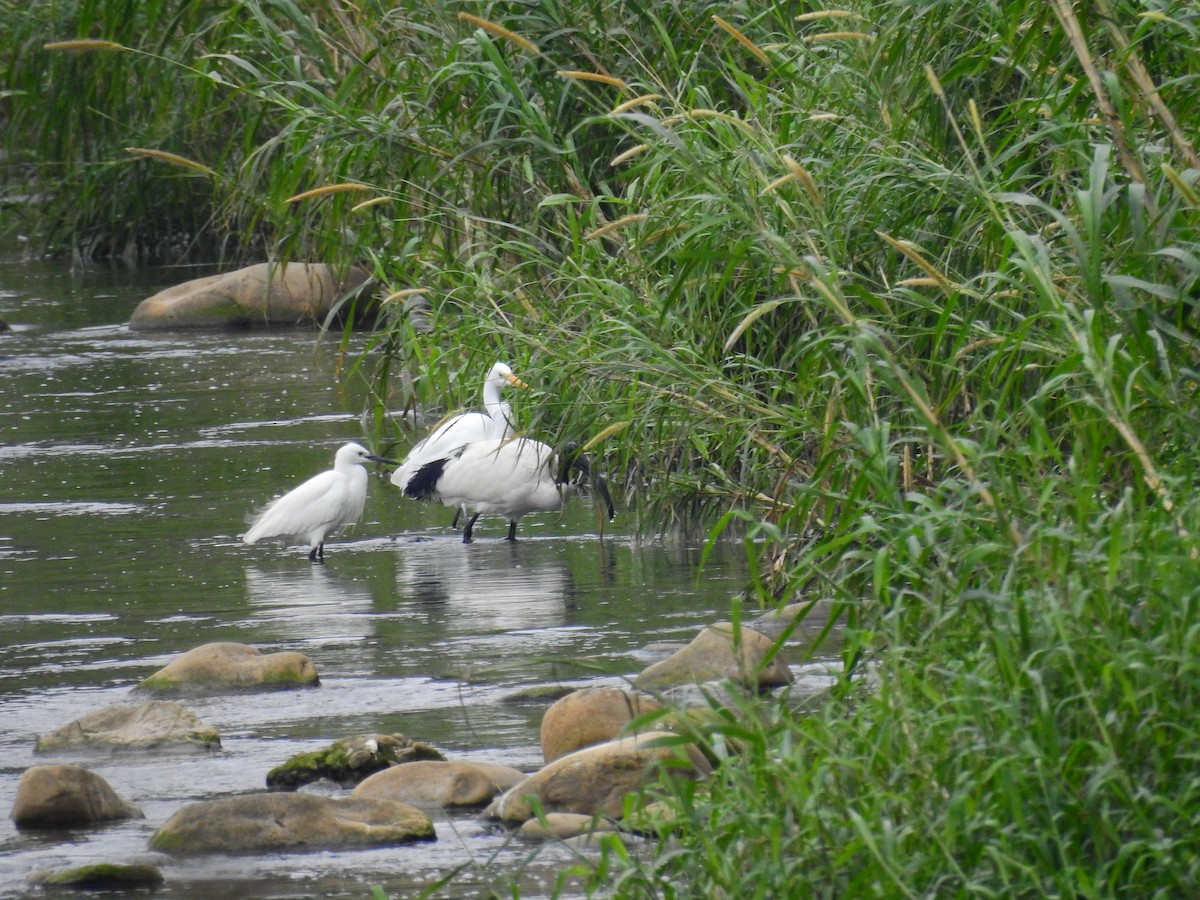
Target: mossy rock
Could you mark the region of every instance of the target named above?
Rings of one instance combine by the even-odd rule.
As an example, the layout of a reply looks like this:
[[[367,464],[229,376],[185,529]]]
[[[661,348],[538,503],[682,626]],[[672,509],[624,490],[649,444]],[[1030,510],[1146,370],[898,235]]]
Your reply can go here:
[[[27,880],[31,884],[49,887],[67,887],[90,890],[119,890],[132,888],[157,886],[164,882],[164,877],[158,867],[148,864],[97,863],[57,870],[44,870],[32,873]]]
[[[270,771],[266,778],[267,787],[276,790],[294,790],[304,785],[320,780],[328,780],[343,786],[355,785],[374,773],[395,765],[422,760],[445,761],[445,756],[439,750],[425,743],[411,740],[401,734],[387,735],[374,734],[342,738],[319,750],[298,754]]]

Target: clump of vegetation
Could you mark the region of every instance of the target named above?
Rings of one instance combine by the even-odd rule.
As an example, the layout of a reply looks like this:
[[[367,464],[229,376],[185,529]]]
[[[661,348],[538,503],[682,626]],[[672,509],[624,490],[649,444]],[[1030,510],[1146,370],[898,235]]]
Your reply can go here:
[[[645,530],[741,535],[755,563],[757,601],[832,600],[844,629],[842,679],[828,707],[800,716],[781,704],[704,729],[710,752],[728,757],[709,793],[682,784],[671,798],[673,836],[650,861],[610,850],[599,871],[621,896],[930,895],[1185,896],[1197,892],[1198,603],[1197,302],[1200,296],[1197,9],[1187,2],[1106,0],[964,4],[858,0],[827,10],[804,5],[539,3],[462,8],[246,2],[220,13],[194,4],[147,7],[138,31],[98,19],[96,2],[57,22],[62,38],[110,41],[126,47],[41,51],[49,3],[2,11],[23,40],[5,55],[8,184],[32,180],[45,245],[136,243],[142,226],[204,246],[367,264],[389,288],[368,352],[349,375],[369,382],[377,430],[394,429],[388,411],[434,401],[468,403],[483,360],[506,357],[539,391],[533,428],[598,453]],[[57,150],[44,142],[77,109],[92,117]],[[406,301],[418,292],[430,306],[418,329]],[[120,95],[134,69],[143,74],[140,99]]]

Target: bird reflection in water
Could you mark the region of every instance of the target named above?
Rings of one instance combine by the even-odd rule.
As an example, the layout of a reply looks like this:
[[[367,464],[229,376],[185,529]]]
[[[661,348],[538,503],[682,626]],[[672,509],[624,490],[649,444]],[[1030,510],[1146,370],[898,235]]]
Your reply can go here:
[[[397,585],[399,602],[403,605],[419,605],[423,615],[444,615],[449,630],[467,632],[559,627],[570,624],[575,603],[575,585],[569,570],[551,546],[545,553],[530,552],[532,542],[527,542],[519,556],[511,543],[495,543],[483,552],[452,540],[406,542],[398,556]]]
[[[256,614],[244,624],[258,633],[265,629],[289,640],[301,640],[310,644],[341,643],[369,638],[374,634],[373,621],[367,613],[372,612],[372,596],[367,588],[351,579],[339,577],[324,567],[286,568],[267,570],[248,565],[245,570],[247,600]]]

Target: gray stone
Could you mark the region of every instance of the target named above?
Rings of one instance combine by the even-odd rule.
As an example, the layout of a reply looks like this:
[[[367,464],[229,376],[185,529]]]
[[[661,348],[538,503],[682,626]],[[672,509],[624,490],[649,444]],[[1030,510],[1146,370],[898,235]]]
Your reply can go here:
[[[220,738],[216,730],[206,725],[192,712],[172,701],[152,700],[136,706],[118,704],[92,712],[64,726],[51,734],[39,737],[35,749],[38,754],[71,749],[141,750],[166,746],[205,749],[220,749]]]

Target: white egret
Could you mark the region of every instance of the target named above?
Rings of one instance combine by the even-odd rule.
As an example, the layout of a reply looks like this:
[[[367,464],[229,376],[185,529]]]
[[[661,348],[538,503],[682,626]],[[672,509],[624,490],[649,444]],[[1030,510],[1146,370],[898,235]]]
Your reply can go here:
[[[391,476],[391,482],[405,492],[410,479],[425,463],[448,456],[465,445],[495,439],[503,440],[513,433],[511,406],[502,400],[501,393],[504,387],[511,384],[516,387],[528,388],[504,362],[497,362],[490,369],[483,383],[483,410],[459,413],[443,421],[425,438],[415,445]],[[456,513],[453,524],[457,525],[459,513]]]
[[[590,466],[586,458],[573,448],[560,455],[549,446],[533,439],[519,437],[506,440],[496,439],[469,444],[444,457],[428,461],[415,472],[405,485],[405,495],[417,499],[436,499],[448,506],[463,506],[474,510],[464,529],[463,543],[471,543],[474,524],[480,515],[503,515],[510,522],[506,540],[515,540],[517,522],[525,514],[535,511],[553,511],[561,508],[567,496],[579,487],[568,478],[573,469],[590,476]],[[613,518],[615,511],[605,482],[599,477],[595,484],[606,505],[608,518]]]
[[[323,548],[326,537],[337,528],[357,522],[364,508],[369,475],[362,463],[372,461],[396,465],[395,461],[372,454],[359,444],[352,442],[342,446],[336,453],[333,468],[316,475],[288,493],[271,502],[257,517],[243,538],[244,544],[253,544],[263,539],[274,538],[307,542],[310,546],[309,559],[314,562],[323,560]]]

